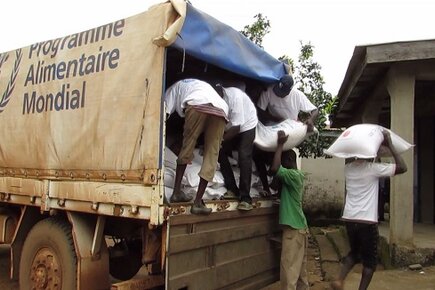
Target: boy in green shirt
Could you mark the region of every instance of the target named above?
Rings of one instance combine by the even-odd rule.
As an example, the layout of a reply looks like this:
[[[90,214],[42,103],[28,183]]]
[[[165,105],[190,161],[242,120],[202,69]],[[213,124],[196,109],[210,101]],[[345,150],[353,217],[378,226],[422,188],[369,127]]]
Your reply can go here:
[[[306,265],[307,265],[307,250],[308,228],[306,219],[302,209],[302,200],[304,176],[303,172],[297,169],[296,158],[295,152],[291,150],[290,158],[281,160],[283,148],[283,144],[287,141],[288,138],[283,131],[278,131],[278,144],[270,170],[270,173],[280,180],[282,185],[280,200],[280,207],[279,222],[282,226],[283,231],[282,238],[282,249],[280,267],[280,273],[281,289],[294,290],[300,290],[309,289],[308,277]]]

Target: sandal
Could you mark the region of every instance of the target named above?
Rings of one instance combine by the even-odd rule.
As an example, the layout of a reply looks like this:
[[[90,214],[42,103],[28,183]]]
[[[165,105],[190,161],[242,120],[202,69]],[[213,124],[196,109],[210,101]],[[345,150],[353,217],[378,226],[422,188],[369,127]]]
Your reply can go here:
[[[237,207],[238,210],[247,211],[248,211],[253,209],[253,205],[252,204],[245,201],[243,201],[239,203]]]
[[[201,203],[199,204],[194,203],[191,208],[190,211],[192,214],[201,215],[209,215],[212,211],[212,209],[211,208],[207,208],[204,202],[205,201],[201,201]]]
[[[188,196],[182,191],[180,191],[179,194],[175,194],[174,192],[170,198],[170,203],[175,203],[188,202],[192,200],[192,197]]]

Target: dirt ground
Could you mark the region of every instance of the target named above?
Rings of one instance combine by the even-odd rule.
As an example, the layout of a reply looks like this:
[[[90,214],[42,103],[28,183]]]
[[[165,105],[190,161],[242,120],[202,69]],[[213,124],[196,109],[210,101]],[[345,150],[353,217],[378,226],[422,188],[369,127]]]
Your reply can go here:
[[[406,268],[402,268],[390,270],[385,270],[380,264],[375,273],[369,286],[369,290],[435,290],[435,266],[423,267],[416,271]],[[333,265],[330,263],[323,263],[324,267],[329,267],[326,269],[321,267],[320,251],[316,243],[310,238],[308,253],[308,269],[310,285],[310,290],[330,290],[329,279],[324,277],[330,276],[337,277],[341,265]],[[344,290],[354,290],[358,289],[361,276],[362,266],[357,264],[346,279]],[[279,281],[260,290],[281,290]]]
[[[308,260],[307,264],[310,286],[310,290],[324,290],[329,289],[329,282],[325,281],[324,280],[321,267],[320,260],[320,254],[319,250],[317,246],[311,237],[309,238],[308,253]],[[262,290],[280,290],[280,284],[281,283],[277,282],[273,284],[261,289]]]

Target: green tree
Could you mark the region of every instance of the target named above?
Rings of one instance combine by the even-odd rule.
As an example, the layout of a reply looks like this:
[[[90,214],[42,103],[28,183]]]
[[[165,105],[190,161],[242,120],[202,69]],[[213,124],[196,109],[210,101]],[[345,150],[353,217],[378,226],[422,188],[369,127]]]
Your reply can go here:
[[[270,32],[270,26],[271,28],[270,22],[267,18],[260,13],[254,16],[255,20],[256,19],[253,24],[249,25],[246,25],[242,31],[240,31],[243,35],[262,48],[263,48],[262,44],[264,36]]]
[[[288,70],[292,75],[295,70],[295,67],[294,60],[288,56],[286,55],[284,55],[278,58],[278,59],[283,62],[287,67],[288,65]]]
[[[325,91],[323,87],[324,83],[323,77],[321,73],[321,66],[314,59],[314,46],[310,43],[305,44],[301,42],[301,50],[296,64],[293,59],[286,55],[281,56],[279,59],[287,65],[295,80],[295,84],[310,100],[319,110],[319,114],[315,125],[319,133],[312,136],[298,146],[300,157],[318,157],[323,156],[323,150],[328,147],[332,142],[334,137],[327,137],[323,134],[326,128],[328,117],[335,109],[337,105],[337,100],[332,94]],[[269,20],[261,14],[254,15],[255,20],[253,24],[245,26],[241,33],[249,39],[261,47],[265,35],[270,32],[271,26]],[[302,120],[307,117],[303,113],[299,116]]]
[[[298,146],[301,157],[318,157],[323,156],[323,150],[329,147],[332,140],[323,134],[327,126],[328,116],[334,109],[337,103],[336,98],[330,93],[325,91],[323,87],[324,83],[323,77],[321,73],[321,66],[314,59],[314,46],[310,43],[301,43],[301,48],[294,74],[295,82],[298,86],[299,90],[301,90],[319,110],[319,114],[315,125],[320,134],[311,136],[309,139]],[[303,120],[307,116],[302,112],[299,117]]]

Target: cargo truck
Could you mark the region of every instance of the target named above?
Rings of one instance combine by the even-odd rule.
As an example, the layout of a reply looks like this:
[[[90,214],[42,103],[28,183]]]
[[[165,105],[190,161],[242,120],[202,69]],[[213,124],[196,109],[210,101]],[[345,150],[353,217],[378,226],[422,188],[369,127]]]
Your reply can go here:
[[[277,80],[287,72],[285,66],[232,28],[183,1],[172,0],[150,7],[146,12],[78,33],[33,44],[29,46],[0,54],[0,243],[10,245],[11,260],[10,277],[19,281],[20,289],[61,289],[65,290],[138,289],[258,289],[277,280],[279,276],[280,245],[274,241],[279,234],[277,208],[270,198],[254,198],[254,210],[246,212],[237,211],[237,200],[206,200],[206,205],[214,210],[210,216],[190,215],[190,203],[168,204],[165,199],[165,144],[170,126],[177,126],[180,122],[167,123],[163,98],[165,90],[170,84],[183,77],[218,78],[228,83],[245,83],[247,90],[255,90]]]

